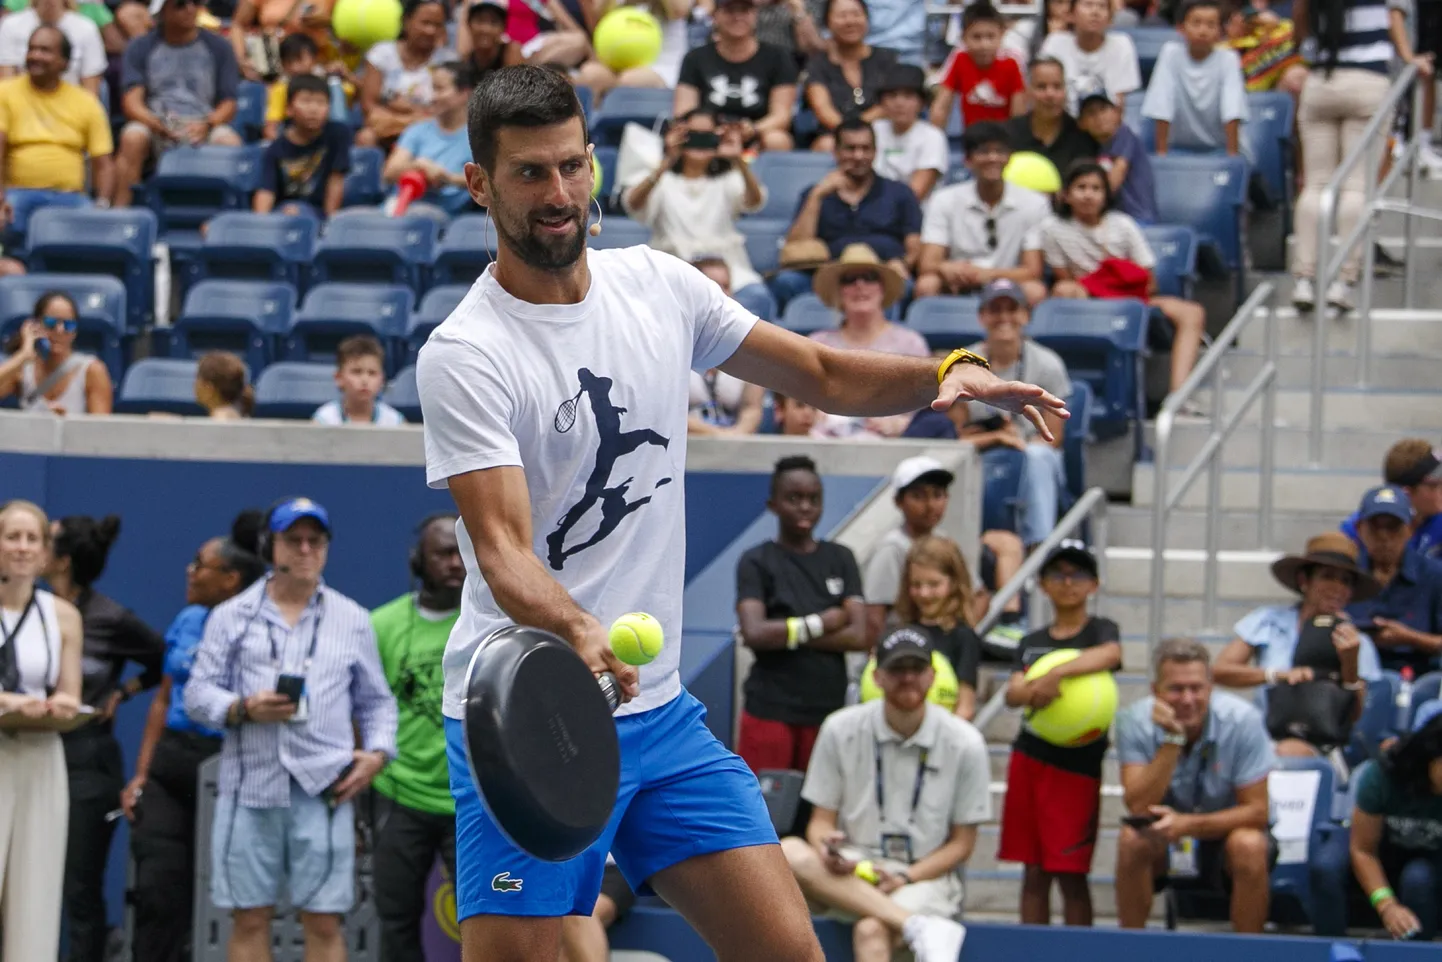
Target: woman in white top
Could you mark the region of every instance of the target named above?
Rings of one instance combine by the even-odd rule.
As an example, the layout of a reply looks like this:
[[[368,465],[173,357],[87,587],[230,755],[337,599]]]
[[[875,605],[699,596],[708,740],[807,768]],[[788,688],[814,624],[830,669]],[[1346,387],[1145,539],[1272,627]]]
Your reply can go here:
[[[431,117],[431,67],[458,59],[456,54],[446,46],[447,33],[446,8],[439,0],[406,0],[403,7],[401,35],[396,40],[374,44],[366,55],[366,69],[362,77],[359,94],[366,125],[357,137],[356,143],[388,145],[410,124]]]
[[[58,957],[69,796],[65,757],[59,734],[41,727],[48,720],[70,720],[77,714],[81,681],[81,618],[74,605],[36,587],[36,580],[48,560],[51,528],[44,511],[28,501],[0,503],[0,621],[0,959],[47,960]]]
[[[106,367],[97,357],[74,350],[77,330],[77,311],[75,303],[69,295],[59,291],[47,291],[37,300],[32,317],[23,323],[18,333],[7,346],[11,355],[0,364],[0,399],[18,393],[20,407],[25,410],[68,414],[111,414],[113,402],[113,385]]]

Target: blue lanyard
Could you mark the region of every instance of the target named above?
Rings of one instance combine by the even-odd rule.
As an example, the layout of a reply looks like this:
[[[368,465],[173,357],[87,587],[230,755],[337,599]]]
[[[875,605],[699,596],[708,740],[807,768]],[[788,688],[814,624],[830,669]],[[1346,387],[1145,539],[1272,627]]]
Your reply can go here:
[[[911,806],[907,821],[910,825],[914,820],[928,769],[927,764],[930,749],[923,747],[919,751],[918,767],[911,800]],[[875,744],[875,765],[876,773],[875,788],[879,819],[884,824],[886,820],[886,809],[884,791],[884,776],[881,758],[882,743],[878,740]]]

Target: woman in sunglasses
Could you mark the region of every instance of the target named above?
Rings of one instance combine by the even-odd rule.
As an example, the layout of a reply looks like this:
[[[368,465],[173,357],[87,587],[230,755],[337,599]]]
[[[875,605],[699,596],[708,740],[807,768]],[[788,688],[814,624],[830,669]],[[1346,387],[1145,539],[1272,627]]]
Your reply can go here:
[[[32,318],[23,322],[19,331],[6,345],[9,357],[0,363],[0,399],[18,394],[21,409],[36,411],[48,411],[60,415],[70,413],[111,414],[113,401],[113,386],[106,367],[93,355],[75,351],[78,312],[75,302],[67,293],[48,290],[37,299]]]

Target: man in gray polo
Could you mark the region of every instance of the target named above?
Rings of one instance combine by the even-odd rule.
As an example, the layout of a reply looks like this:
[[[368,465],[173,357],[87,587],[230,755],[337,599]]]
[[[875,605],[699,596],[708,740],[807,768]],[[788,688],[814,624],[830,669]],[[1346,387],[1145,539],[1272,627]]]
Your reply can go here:
[[[1150,821],[1142,827],[1124,826],[1119,839],[1116,874],[1118,918],[1123,928],[1144,928],[1158,881],[1193,879],[1231,888],[1231,922],[1238,933],[1261,933],[1269,911],[1269,872],[1275,849],[1269,830],[1268,776],[1277,761],[1261,713],[1251,704],[1229,693],[1213,692],[1207,648],[1187,638],[1162,641],[1154,652],[1153,695],[1131,705],[1116,717],[1116,739],[1126,808],[1131,818]]]
[[[876,678],[885,698],[837,710],[822,724],[801,795],[814,806],[805,838],[783,838],[782,849],[809,900],[854,923],[853,947],[855,962],[887,962],[900,941],[906,941],[918,962],[956,962],[965,932],[953,919],[961,911],[962,887],[957,872],[974,850],[978,825],[990,819],[989,762],[983,738],[973,726],[925,699],[934,678],[930,638],[908,626],[889,633],[878,646]]]

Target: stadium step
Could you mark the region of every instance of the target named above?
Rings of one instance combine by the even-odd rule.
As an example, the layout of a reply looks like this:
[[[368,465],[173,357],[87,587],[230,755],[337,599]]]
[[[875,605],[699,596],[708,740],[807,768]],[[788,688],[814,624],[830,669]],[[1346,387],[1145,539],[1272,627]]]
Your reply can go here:
[[[1204,610],[1205,602],[1198,598],[1177,598],[1168,600],[1165,609],[1164,631],[1167,636],[1195,636],[1202,633],[1219,634],[1230,631],[1231,627],[1259,604],[1254,600],[1219,599],[1215,621],[1209,624]],[[1118,623],[1124,634],[1143,633],[1147,631],[1150,601],[1147,595],[1123,596],[1110,592],[1101,600],[1100,611]],[[1128,666],[1139,668],[1144,666],[1127,661]],[[1128,651],[1124,645],[1124,658]]]
[[[1377,464],[1364,464],[1350,471],[1300,468],[1278,468],[1273,479],[1273,503],[1275,512],[1281,513],[1298,508],[1307,514],[1326,513],[1340,520],[1354,511],[1362,494],[1381,480]],[[1228,468],[1221,473],[1221,506],[1224,510],[1256,512],[1259,505],[1259,473],[1256,469]],[[1153,502],[1153,464],[1140,462],[1133,470],[1133,507],[1150,506]],[[1204,475],[1193,483],[1178,507],[1203,509],[1207,503],[1207,481]],[[1174,485],[1182,478],[1182,468],[1172,467],[1169,484]]]
[[[1370,467],[1379,474],[1386,452],[1396,442],[1405,438],[1436,433],[1417,429],[1392,429],[1380,426],[1350,429],[1330,428],[1323,434],[1322,457],[1318,467],[1324,470],[1354,470]],[[1274,462],[1278,468],[1311,468],[1310,433],[1304,426],[1277,426],[1272,433]],[[1229,439],[1222,456],[1224,467],[1259,467],[1262,445],[1262,431],[1259,423],[1237,427]],[[1173,465],[1189,463],[1204,445],[1212,429],[1209,423],[1196,420],[1181,420],[1173,423],[1170,460]],[[1156,429],[1154,420],[1144,424],[1145,443],[1149,449],[1155,450]],[[1437,375],[1434,370],[1431,383],[1437,384]],[[1434,369],[1442,372],[1442,360]]]
[[[1378,307],[1372,310],[1371,349],[1376,355],[1403,355],[1415,352],[1422,355],[1442,355],[1442,316],[1435,311],[1427,313]],[[1310,357],[1314,349],[1315,327],[1311,316],[1300,316],[1289,305],[1277,308],[1274,319],[1279,339],[1278,347],[1280,354]],[[1352,354],[1356,351],[1358,318],[1354,313],[1341,316],[1330,316],[1325,320],[1327,353]],[[1239,340],[1240,349],[1261,352],[1265,347],[1265,329],[1261,321],[1250,326]],[[1437,303],[1424,297],[1418,300],[1424,304]]]
[[[1282,587],[1271,575],[1270,566],[1283,552],[1271,550],[1222,551],[1218,552],[1217,589],[1219,598],[1250,601],[1254,604],[1291,600],[1295,595]],[[1154,565],[1153,550],[1147,547],[1109,546],[1106,553],[1106,574],[1108,591],[1118,595],[1145,596],[1149,593]],[[1199,598],[1203,596],[1205,551],[1200,549],[1168,549],[1164,556],[1164,585],[1167,598]]]
[[[1337,528],[1341,516],[1331,511],[1302,511],[1289,509],[1274,513],[1272,545],[1285,550],[1301,547],[1310,536]],[[1151,546],[1153,515],[1152,508],[1112,505],[1108,512],[1108,537],[1111,544],[1123,546]],[[1261,548],[1256,511],[1222,511],[1218,520],[1219,548],[1226,550],[1246,550]],[[1178,509],[1169,516],[1166,527],[1168,548],[1199,549],[1206,546],[1207,516],[1203,509]]]
[[[1331,389],[1324,393],[1323,418],[1327,430],[1362,430],[1380,427],[1393,431],[1411,428],[1435,430],[1442,426],[1442,394],[1436,391],[1396,390],[1373,381],[1373,386],[1366,389],[1340,388]],[[1274,425],[1306,429],[1311,423],[1311,390],[1297,388],[1277,390]],[[1235,410],[1242,399],[1242,389],[1234,386],[1228,388],[1224,402],[1226,412]],[[1257,400],[1243,416],[1241,423],[1245,425],[1260,424],[1261,401]]]
[[[1435,391],[1437,387],[1437,372],[1442,366],[1442,354],[1420,350],[1414,352],[1381,354],[1374,352],[1368,370],[1368,385],[1386,385],[1391,390]],[[1284,389],[1309,389],[1312,382],[1312,353],[1310,347],[1306,353],[1280,355],[1278,361],[1278,387]],[[1225,363],[1225,379],[1233,386],[1244,386],[1254,379],[1263,366],[1265,355],[1261,351],[1239,350],[1229,355]],[[1345,389],[1357,386],[1358,374],[1355,353],[1330,353],[1324,372],[1324,385],[1329,389]]]

